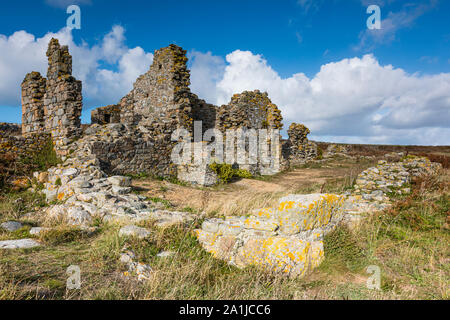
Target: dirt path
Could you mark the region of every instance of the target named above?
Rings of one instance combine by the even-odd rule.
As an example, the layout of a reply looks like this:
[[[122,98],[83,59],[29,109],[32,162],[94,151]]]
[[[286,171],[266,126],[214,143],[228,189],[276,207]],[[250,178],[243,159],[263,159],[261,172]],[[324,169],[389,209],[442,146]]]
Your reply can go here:
[[[133,186],[139,190],[142,194],[168,205],[169,202],[175,210],[186,210],[206,213],[212,215],[226,215],[245,214],[254,209],[270,206],[274,205],[280,197],[292,193],[308,193],[321,192],[326,184],[343,180],[347,177],[355,176],[364,169],[358,164],[352,163],[344,165],[340,164],[326,164],[319,167],[297,169],[260,180],[256,179],[244,179],[225,185],[221,185],[210,188],[202,188],[190,187],[152,179],[141,179],[133,181]]]

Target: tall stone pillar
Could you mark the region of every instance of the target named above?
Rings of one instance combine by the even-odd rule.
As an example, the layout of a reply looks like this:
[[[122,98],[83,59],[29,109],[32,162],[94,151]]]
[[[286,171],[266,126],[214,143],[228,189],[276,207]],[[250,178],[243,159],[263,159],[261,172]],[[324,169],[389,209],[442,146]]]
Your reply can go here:
[[[46,91],[44,98],[45,128],[51,132],[55,147],[57,153],[61,155],[67,154],[67,145],[73,141],[81,135],[81,122],[80,118],[82,109],[82,83],[72,76],[72,59],[67,46],[60,46],[58,40],[53,38],[50,42],[47,50],[48,64],[48,68],[46,86]]]
[[[22,104],[22,135],[25,136],[31,135],[37,133],[42,133],[45,131],[44,108],[44,98],[46,87],[46,79],[42,77],[39,72],[31,72],[26,75],[21,85],[21,90],[22,96],[21,100]]]

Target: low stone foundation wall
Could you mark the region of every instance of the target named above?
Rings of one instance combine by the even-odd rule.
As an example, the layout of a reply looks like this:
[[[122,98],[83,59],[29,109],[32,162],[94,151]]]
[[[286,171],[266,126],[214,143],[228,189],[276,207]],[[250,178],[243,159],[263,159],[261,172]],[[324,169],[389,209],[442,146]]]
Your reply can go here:
[[[426,157],[409,156],[399,162],[388,163],[386,160],[380,160],[377,166],[369,168],[358,175],[354,189],[354,194],[361,195],[366,200],[372,200],[383,201],[387,194],[392,193],[403,194],[407,194],[411,192],[409,185],[413,177],[429,174],[436,174],[442,168],[442,164],[432,162]]]
[[[251,265],[257,266],[272,272],[278,272],[292,276],[301,276],[319,265],[324,258],[323,236],[337,225],[343,219],[344,205],[344,197],[330,194],[312,194],[308,195],[291,195],[280,199],[278,207],[258,210],[245,217],[228,217],[224,219],[211,219],[204,221],[201,229],[196,230],[196,234],[202,246],[216,257],[224,260],[238,267],[243,267]]]
[[[40,151],[45,143],[47,143],[51,137],[50,134],[44,133],[27,135],[26,137],[19,135],[11,135],[1,130],[0,127],[0,154],[4,154],[9,153],[17,157],[31,157]]]

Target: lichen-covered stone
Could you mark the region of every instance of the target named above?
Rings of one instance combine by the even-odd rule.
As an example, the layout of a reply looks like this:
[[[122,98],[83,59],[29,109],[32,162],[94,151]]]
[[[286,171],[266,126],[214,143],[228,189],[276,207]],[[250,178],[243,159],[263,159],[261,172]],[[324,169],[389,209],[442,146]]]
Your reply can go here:
[[[0,249],[27,249],[37,247],[41,245],[40,243],[32,239],[20,239],[18,240],[10,240],[0,241]]]
[[[311,195],[291,195],[280,199],[278,207],[256,210],[248,216],[242,217],[228,217],[224,219],[209,219],[204,222],[201,229],[196,230],[197,237],[204,248],[215,256],[239,267],[254,265],[268,270],[272,272],[279,272],[294,276],[302,276],[307,272],[319,265],[324,256],[323,247],[323,235],[336,227],[343,217],[344,209],[344,197],[330,194],[313,194]]]

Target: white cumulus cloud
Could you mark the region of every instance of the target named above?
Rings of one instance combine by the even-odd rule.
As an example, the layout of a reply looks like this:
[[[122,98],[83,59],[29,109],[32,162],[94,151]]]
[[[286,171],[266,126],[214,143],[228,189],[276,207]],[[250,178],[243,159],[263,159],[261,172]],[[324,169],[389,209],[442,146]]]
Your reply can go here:
[[[38,71],[46,77],[47,63],[46,51],[49,42],[52,37],[58,38],[61,45],[69,45],[69,50],[73,58],[73,75],[78,79],[83,81],[84,107],[98,106],[115,103],[130,90],[137,77],[147,71],[153,60],[153,54],[145,52],[141,47],[130,48],[125,44],[124,28],[117,25],[96,44],[91,46],[84,42],[80,44],[74,43],[70,29],[65,28],[56,33],[48,33],[39,39],[26,31],[18,31],[9,36],[0,34],[0,105],[9,106],[20,106],[20,85],[27,72]]]
[[[193,91],[205,98],[202,92],[214,92],[216,98],[209,101],[219,104],[227,103],[232,95],[247,90],[257,89],[268,92],[271,99],[282,111],[286,126],[293,122],[304,123],[311,128],[313,138],[339,142],[429,144],[450,144],[450,74],[440,74],[429,76],[423,76],[419,74],[408,74],[403,70],[390,65],[382,66],[374,56],[370,54],[323,65],[318,73],[311,79],[302,73],[297,73],[288,78],[282,78],[267,62],[262,56],[248,51],[236,50],[226,56],[226,68],[220,62],[215,72],[215,79],[218,71],[223,70],[221,80],[208,79],[208,73],[204,73],[204,77],[193,79]],[[209,59],[208,70],[215,70]],[[207,88],[203,89],[202,83],[208,83]],[[212,88],[211,83],[215,83],[216,87]]]
[[[429,144],[450,144],[450,73],[432,75],[410,74],[391,65],[380,65],[376,57],[371,54],[338,61],[323,65],[318,73],[311,78],[300,72],[284,79],[268,63],[263,56],[249,51],[236,50],[223,58],[212,54],[193,51],[189,52],[191,72],[191,90],[207,101],[219,105],[227,103],[233,94],[256,89],[268,92],[272,101],[278,105],[285,119],[285,129],[292,121],[306,124],[312,131],[311,138],[326,141],[361,143]],[[67,44],[73,57],[73,75],[83,82],[84,107],[100,106],[115,103],[130,90],[137,77],[147,71],[154,57],[140,47],[131,48],[127,46],[123,26],[114,26],[110,32],[93,45],[74,43],[70,30],[65,28],[55,33],[48,33],[39,38],[25,31],[18,31],[8,36],[0,34],[0,106],[20,106],[20,84],[27,72],[38,71],[46,75],[47,59],[45,54],[49,40],[53,37],[59,38],[61,44]],[[20,117],[20,108],[16,109]]]

